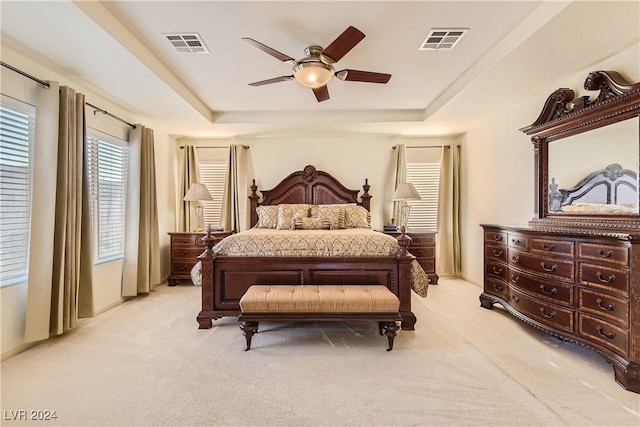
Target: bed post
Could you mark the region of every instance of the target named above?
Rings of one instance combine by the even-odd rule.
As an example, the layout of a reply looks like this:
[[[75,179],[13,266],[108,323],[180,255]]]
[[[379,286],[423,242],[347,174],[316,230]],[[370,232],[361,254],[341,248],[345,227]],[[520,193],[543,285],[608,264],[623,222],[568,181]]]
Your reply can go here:
[[[368,193],[370,186],[368,183],[368,178],[365,178],[365,183],[363,186],[364,193],[361,197],[361,205],[370,212],[370,200],[372,196]]]
[[[215,256],[212,249],[216,241],[212,235],[211,227],[209,224],[206,235],[202,238],[205,248],[204,252],[198,257],[201,263],[202,284],[201,288],[202,294],[202,307],[201,312],[197,315],[197,320],[199,324],[199,329],[208,329],[212,327],[212,320],[211,316],[206,314],[207,312],[211,313],[214,309],[214,290],[213,275]]]
[[[254,227],[258,221],[258,217],[257,210],[259,197],[256,192],[257,190],[257,186],[254,178],[250,187],[251,191],[251,195],[249,196],[250,202],[250,228]]]
[[[406,235],[406,229],[403,225],[400,230],[400,234],[397,238],[400,248],[397,256],[398,260],[398,279],[399,283],[398,290],[398,297],[400,301],[400,313],[402,317],[401,326],[403,330],[414,330],[417,319],[411,309],[411,289],[412,277],[411,264],[415,257],[407,250],[412,240],[410,236]]]

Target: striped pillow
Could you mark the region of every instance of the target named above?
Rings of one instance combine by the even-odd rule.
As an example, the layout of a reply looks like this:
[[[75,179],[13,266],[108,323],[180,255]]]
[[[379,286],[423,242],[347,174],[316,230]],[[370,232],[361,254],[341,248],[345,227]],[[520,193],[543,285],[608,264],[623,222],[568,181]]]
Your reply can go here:
[[[299,230],[307,229],[308,230],[321,230],[319,229],[330,230],[331,228],[331,224],[329,220],[318,218],[314,218],[294,216],[294,229]]]

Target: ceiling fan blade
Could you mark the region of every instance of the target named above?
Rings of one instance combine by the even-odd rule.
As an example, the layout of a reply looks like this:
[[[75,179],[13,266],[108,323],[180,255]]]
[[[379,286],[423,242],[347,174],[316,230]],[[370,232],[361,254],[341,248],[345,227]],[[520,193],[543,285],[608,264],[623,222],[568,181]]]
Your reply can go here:
[[[336,77],[344,81],[354,81],[374,83],[380,83],[385,84],[391,79],[391,74],[373,72],[356,70],[346,69],[336,72],[335,75]]]
[[[265,80],[249,83],[249,85],[254,86],[259,86],[285,81],[291,80],[295,77],[291,76],[282,76]]]
[[[289,56],[267,46],[251,38],[241,38],[266,53],[270,55],[283,62],[294,61],[294,59]]]
[[[328,89],[326,85],[323,86],[318,88],[312,89],[316,98],[318,102],[321,102],[329,99],[329,94]]]
[[[337,62],[363,39],[365,38],[365,34],[353,26],[349,26],[346,30],[331,43],[328,47],[323,50],[322,54],[335,62]]]

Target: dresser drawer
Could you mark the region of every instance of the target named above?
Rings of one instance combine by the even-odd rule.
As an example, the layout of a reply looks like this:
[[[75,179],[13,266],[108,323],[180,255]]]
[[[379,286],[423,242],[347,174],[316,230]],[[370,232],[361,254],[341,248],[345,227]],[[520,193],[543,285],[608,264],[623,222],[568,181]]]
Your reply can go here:
[[[435,247],[435,235],[419,234],[408,233],[412,240],[410,246],[410,247],[419,246],[424,246]]]
[[[574,288],[573,284],[556,283],[515,271],[511,270],[509,274],[509,282],[511,286],[525,292],[557,304],[573,306],[574,302]]]
[[[183,236],[172,236],[171,240],[171,244],[175,246],[196,246],[196,245],[204,247],[204,245],[201,239],[204,236],[190,235],[192,236],[187,235]]]
[[[507,274],[508,268],[505,264],[502,264],[490,261],[486,261],[485,268],[485,274],[489,277],[497,278],[501,279],[506,282],[507,278]]]
[[[508,233],[508,239],[507,243],[509,247],[518,248],[522,250],[528,250],[529,246],[529,238],[526,236],[518,234]]]
[[[599,343],[626,358],[628,354],[628,344],[629,340],[628,331],[625,329],[586,314],[578,313],[578,333],[591,341]]]
[[[510,304],[520,312],[544,324],[554,328],[568,332],[574,332],[574,311],[570,309],[561,307],[557,305],[540,301],[525,294],[511,287]]]
[[[571,241],[567,241],[550,239],[532,238],[531,241],[531,252],[537,253],[548,254],[555,256],[564,256],[573,258],[575,254],[575,244]]]
[[[485,236],[484,238],[485,242],[491,242],[503,245],[507,245],[507,236],[508,236],[506,232],[501,232],[487,231],[485,232]]]
[[[426,273],[435,273],[435,260],[433,259],[426,259],[416,258],[416,260],[425,272]]]
[[[488,259],[493,259],[498,260],[507,263],[507,250],[504,246],[500,246],[489,244],[485,244],[485,257]]]
[[[191,270],[194,266],[197,260],[194,259],[193,261],[186,261],[182,262],[178,261],[172,261],[171,266],[171,274],[174,275],[189,276]]]
[[[600,244],[584,243],[578,243],[578,257],[586,259],[597,260],[605,263],[614,264],[618,266],[629,266],[629,249],[626,247]]]
[[[605,289],[623,296],[628,297],[629,293],[629,271],[625,269],[621,269],[610,267],[606,267],[594,264],[579,263],[579,277],[580,283],[586,285],[601,289]]]
[[[171,259],[176,260],[185,259],[190,260],[195,263],[197,257],[201,255],[204,251],[204,246],[201,248],[188,247],[174,246],[171,251]]]
[[[530,271],[534,273],[554,278],[573,282],[575,278],[575,269],[574,262],[569,260],[546,257],[518,251],[510,248],[509,247],[508,258],[509,265]]]
[[[579,288],[579,311],[591,314],[604,319],[615,322],[624,327],[629,327],[629,304],[628,300],[616,297],[593,290],[583,288]]]
[[[435,247],[424,247],[426,246],[418,247],[414,247],[412,243],[409,249],[409,252],[417,258],[430,258],[435,259]]]
[[[503,300],[508,301],[509,287],[503,282],[496,279],[488,278],[485,282],[485,292],[501,297]]]

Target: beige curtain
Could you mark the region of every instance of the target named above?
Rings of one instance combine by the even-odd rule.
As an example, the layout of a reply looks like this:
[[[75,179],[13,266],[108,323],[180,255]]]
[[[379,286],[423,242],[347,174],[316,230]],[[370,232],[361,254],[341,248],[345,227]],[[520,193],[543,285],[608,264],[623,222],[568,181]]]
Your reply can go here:
[[[25,342],[33,342],[48,339],[50,335],[51,302],[53,263],[56,196],[59,114],[59,82],[49,82],[49,89],[39,85],[36,89],[36,106],[38,119],[35,123],[35,140],[33,156],[33,176],[32,211],[30,231],[29,260],[25,337]]]
[[[437,272],[442,276],[458,276],[461,272],[460,218],[460,148],[456,144],[442,150],[440,182],[439,194],[437,248]]]
[[[123,297],[135,296],[141,293],[149,293],[152,288],[160,283],[160,258],[156,184],[154,142],[153,130],[137,124],[131,131],[129,138],[129,168],[125,226],[125,253],[123,263],[122,292]]]
[[[390,224],[392,218],[397,225],[401,216],[401,201],[393,201],[393,196],[399,184],[406,181],[407,174],[405,145],[399,144],[393,149],[385,183],[385,188],[383,208],[383,216],[384,224]]]
[[[224,198],[222,208],[221,223],[224,227],[224,229],[236,232],[241,231],[241,223],[240,219],[242,206],[240,205],[246,202],[246,197],[241,197],[246,195],[246,160],[245,149],[243,145],[230,145],[229,158],[225,183]]]
[[[31,341],[65,333],[75,327],[79,316],[89,316],[94,315],[91,272],[92,264],[88,178],[84,150],[86,131],[84,116],[85,107],[84,96],[67,87],[60,87],[59,92],[57,153],[55,201],[55,216],[53,230],[53,249],[52,274],[49,292],[44,292],[39,298],[48,299],[50,304],[48,336],[45,337],[43,325],[30,324],[27,328],[27,340]],[[45,287],[44,283],[34,285],[33,290],[30,282],[30,300],[33,304],[33,291],[38,288]],[[34,305],[28,304],[28,313],[33,311]]]
[[[188,232],[192,231],[196,220],[195,212],[191,207],[191,203],[183,200],[192,183],[200,182],[197,151],[196,147],[191,145],[185,145],[183,151],[183,156],[181,169],[180,186],[177,193],[179,210],[177,221],[177,230],[183,232]]]

